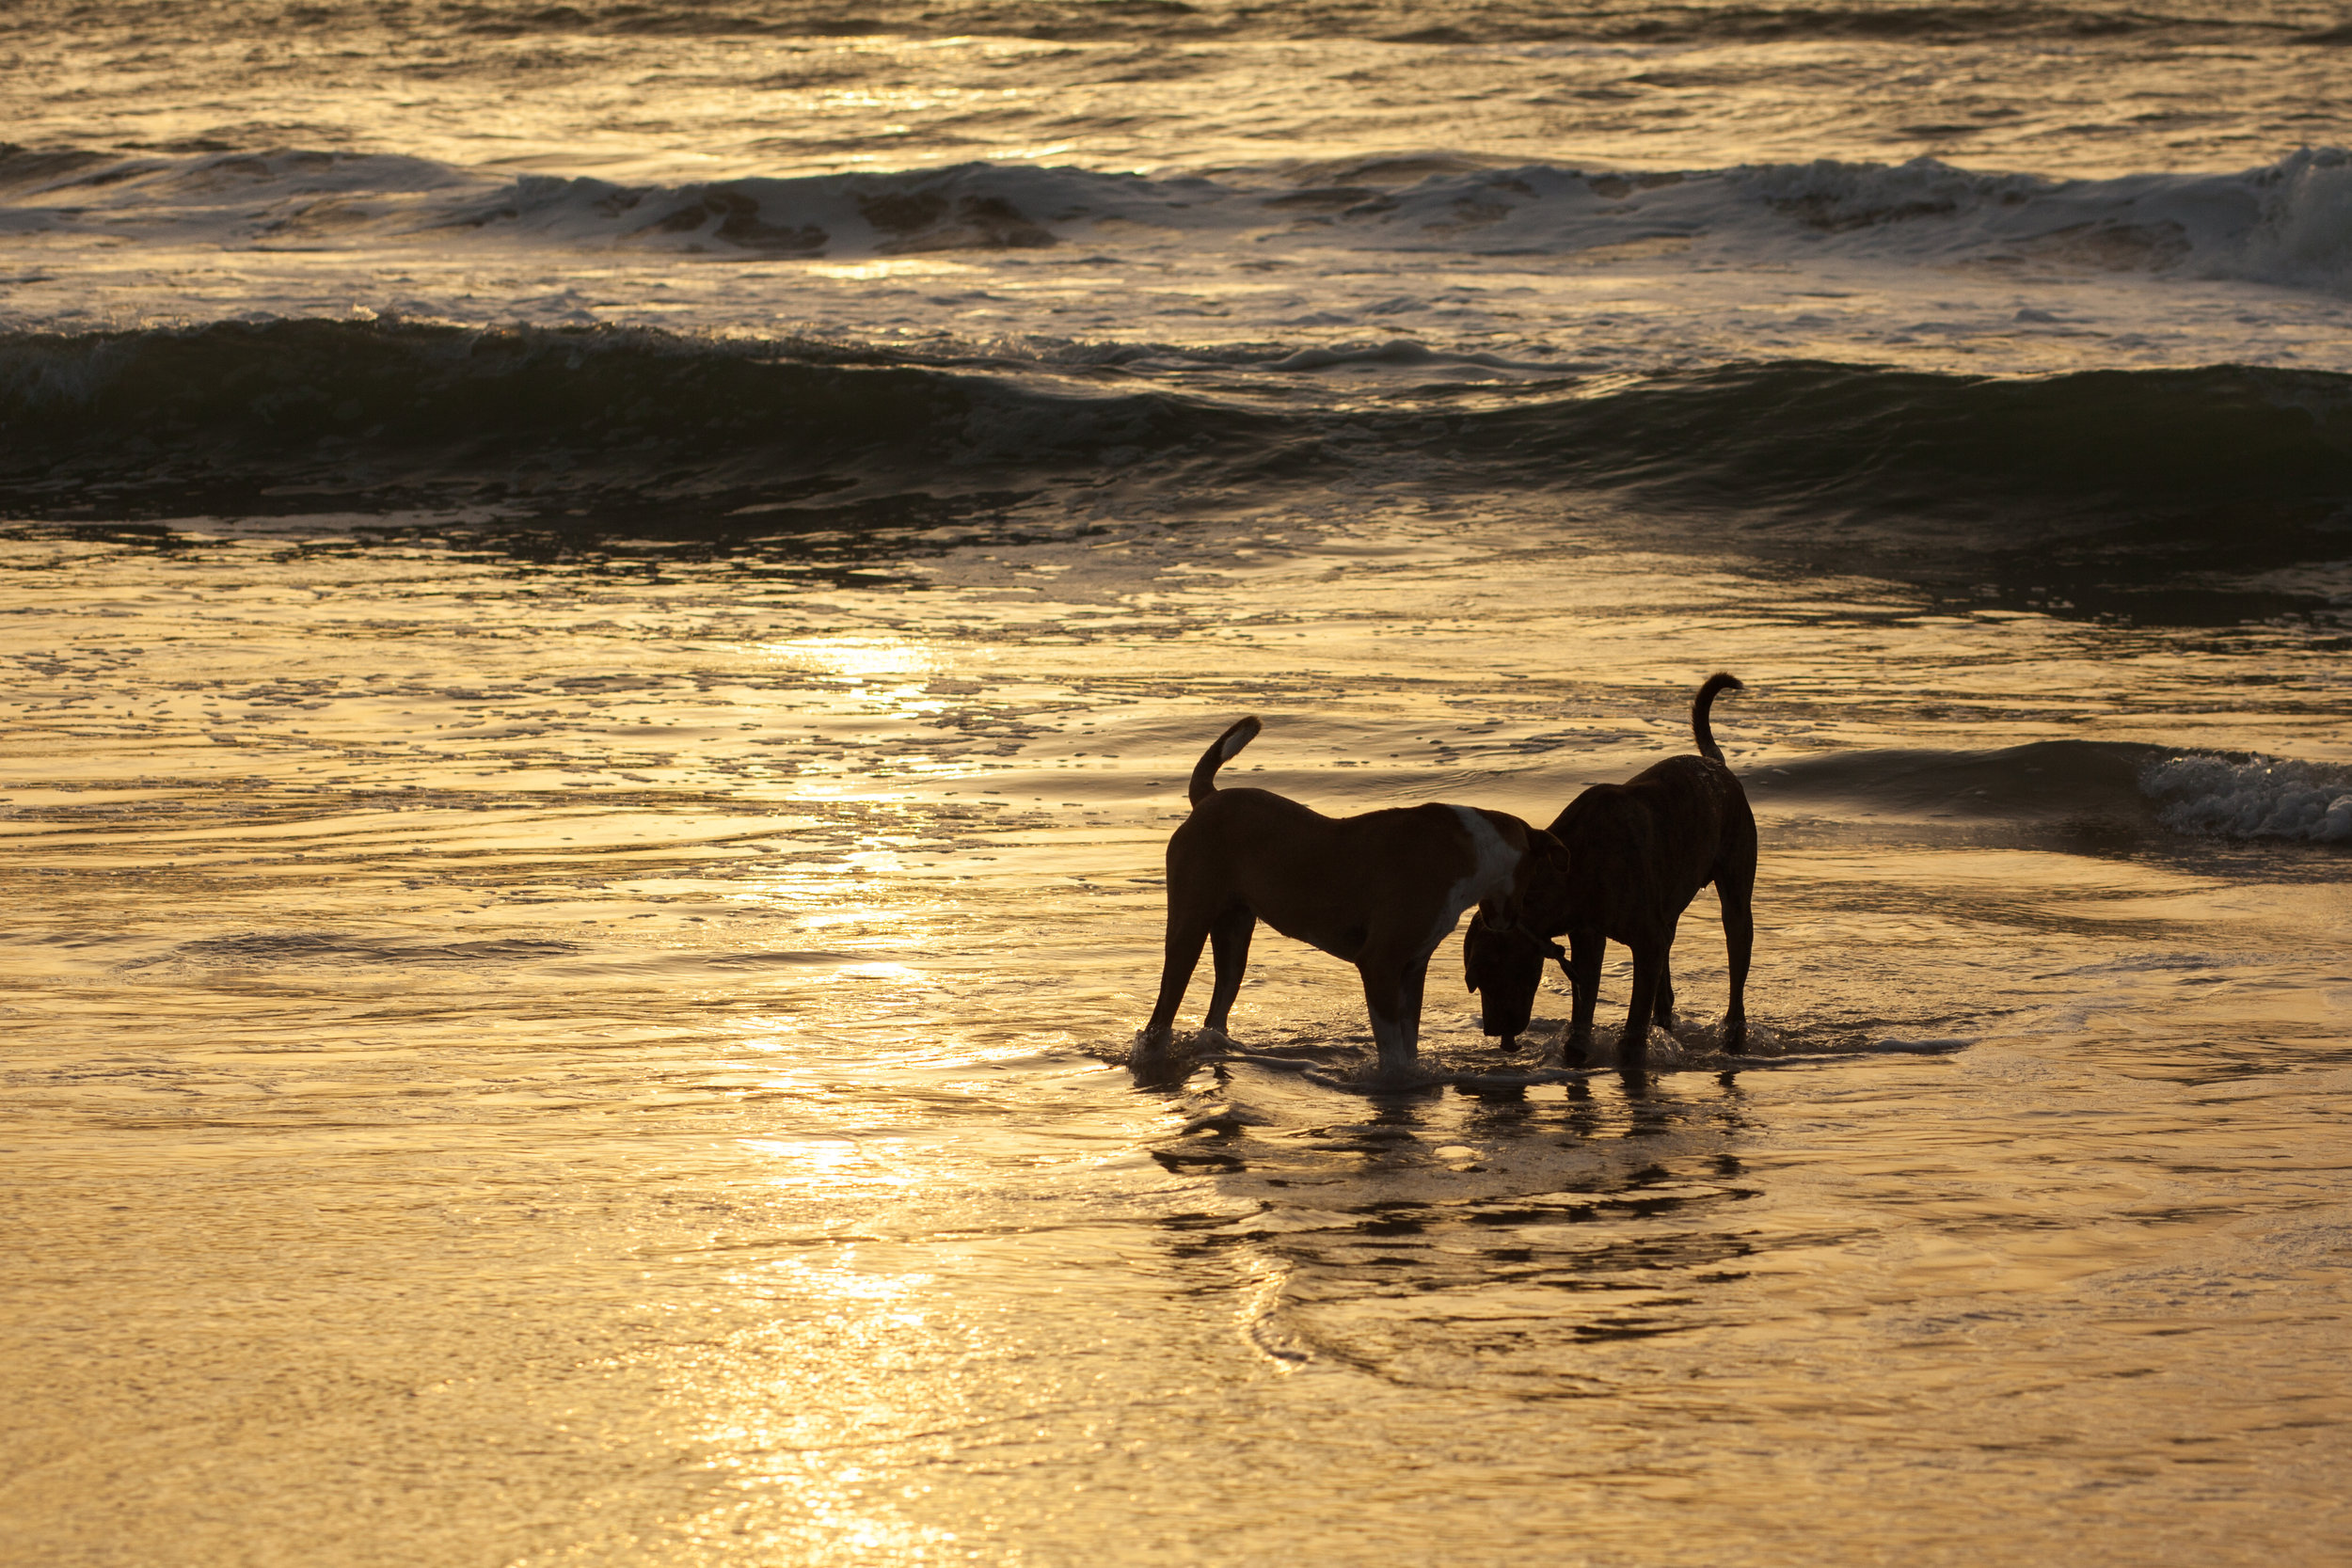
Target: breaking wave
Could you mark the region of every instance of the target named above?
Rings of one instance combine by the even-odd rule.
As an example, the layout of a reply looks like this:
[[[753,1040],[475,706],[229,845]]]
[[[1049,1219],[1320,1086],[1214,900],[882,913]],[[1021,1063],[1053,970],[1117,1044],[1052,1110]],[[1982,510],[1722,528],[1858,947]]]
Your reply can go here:
[[[1889,750],[1840,752],[1757,768],[1744,782],[1758,801],[1823,805],[1842,815],[1915,820],[1970,819],[2157,829],[2179,834],[2237,840],[2276,840],[2328,845],[2352,843],[2352,768],[2236,752],[2189,752],[2122,742],[2052,741],[1986,752]]]
[[[2159,820],[2176,832],[2244,839],[2278,839],[2333,844],[2352,843],[2352,770],[2273,758],[2189,753],[2169,755],[2145,765],[2139,775],[2140,787],[2157,805]]]
[[[1441,155],[1232,170],[1214,180],[982,163],[930,169],[649,185],[467,169],[409,157],[283,150],[175,156],[0,148],[0,234],[86,233],[122,243],[332,250],[478,245],[747,259],[849,259],[1082,245],[1092,251],[1347,248],[1593,257],[1671,244],[1709,263],[1767,263],[1837,256],[1906,264],[2015,264],[2352,290],[2352,151],[2305,148],[2272,164],[2229,175],[2157,173],[2095,180],[1976,172],[1925,157],[1899,165],[1827,161],[1630,175]]]

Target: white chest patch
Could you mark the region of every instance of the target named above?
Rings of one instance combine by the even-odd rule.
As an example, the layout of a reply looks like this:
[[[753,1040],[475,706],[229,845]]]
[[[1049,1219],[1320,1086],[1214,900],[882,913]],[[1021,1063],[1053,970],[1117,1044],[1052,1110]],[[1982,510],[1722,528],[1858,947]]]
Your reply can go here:
[[[1451,806],[1468,832],[1473,851],[1472,864],[1450,890],[1440,927],[1431,938],[1432,945],[1442,939],[1464,910],[1507,889],[1520,855],[1506,843],[1490,820],[1473,808]]]
[[[1475,809],[1457,805],[1451,808],[1462,822],[1470,838],[1474,853],[1474,864],[1460,885],[1465,889],[1457,910],[1504,889],[1517,868],[1519,853],[1509,847],[1488,817]]]

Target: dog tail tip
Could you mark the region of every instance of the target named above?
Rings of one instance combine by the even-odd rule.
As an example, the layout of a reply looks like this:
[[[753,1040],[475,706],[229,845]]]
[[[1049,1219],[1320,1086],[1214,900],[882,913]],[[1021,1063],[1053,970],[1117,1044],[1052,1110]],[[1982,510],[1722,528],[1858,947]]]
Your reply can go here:
[[[1245,748],[1263,729],[1262,721],[1255,716],[1247,716],[1230,726],[1207,750],[1197,764],[1188,785],[1188,799],[1196,805],[1216,791],[1215,776],[1219,768]]]
[[[1724,690],[1744,690],[1744,685],[1739,678],[1726,672],[1717,672],[1705,681],[1693,699],[1692,712],[1693,737],[1700,754],[1721,763],[1724,758],[1712,735],[1709,715],[1712,703],[1718,693]]]

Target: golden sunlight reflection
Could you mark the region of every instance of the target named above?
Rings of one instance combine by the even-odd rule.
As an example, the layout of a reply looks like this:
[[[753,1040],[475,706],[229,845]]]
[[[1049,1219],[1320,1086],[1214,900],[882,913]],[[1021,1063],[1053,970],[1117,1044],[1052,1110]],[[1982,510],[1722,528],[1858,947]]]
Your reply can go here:
[[[814,277],[849,281],[873,281],[910,277],[946,277],[977,271],[970,264],[934,257],[920,257],[882,260],[851,263],[807,263],[803,270]]]
[[[863,1142],[834,1138],[798,1139],[744,1138],[737,1140],[740,1147],[759,1157],[767,1183],[779,1187],[818,1187],[862,1185],[905,1185],[915,1180],[908,1172],[875,1154]]]
[[[926,972],[908,965],[893,962],[845,964],[837,973],[843,979],[861,979],[882,980],[903,984],[930,985],[932,980]]]
[[[1077,147],[1076,143],[1065,141],[989,149],[982,156],[992,160],[1032,160],[1069,154]]]
[[[760,643],[761,651],[797,669],[815,673],[868,678],[879,676],[927,673],[933,670],[941,652],[937,646],[896,639],[810,637]]]

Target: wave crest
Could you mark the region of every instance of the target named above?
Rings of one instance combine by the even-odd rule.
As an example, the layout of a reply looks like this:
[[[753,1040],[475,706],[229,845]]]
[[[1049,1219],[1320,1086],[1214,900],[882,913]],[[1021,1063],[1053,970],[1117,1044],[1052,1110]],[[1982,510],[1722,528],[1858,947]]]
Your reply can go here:
[[[2247,248],[2253,275],[2283,281],[2306,281],[2332,287],[2352,278],[2352,152],[2341,148],[2305,149],[2250,178],[2261,194],[2261,219],[2249,237]]]
[[[458,168],[407,157],[278,150],[173,157],[0,150],[0,232],[79,232],[120,242],[340,251],[477,245],[787,260],[886,258],[939,252],[1023,251],[1082,244],[1090,252],[1173,253],[1202,261],[1285,249],[1548,255],[1615,263],[1671,253],[1701,265],[1814,265],[1826,254],[1893,265],[2015,263],[2352,291],[2352,151],[2307,147],[2269,165],[2225,176],[2162,173],[2088,181],[1969,170],[1925,157],[1897,165],[1823,161],[1631,175],[1452,157],[1228,170],[1216,180],[985,162],[912,170],[646,185]]]

